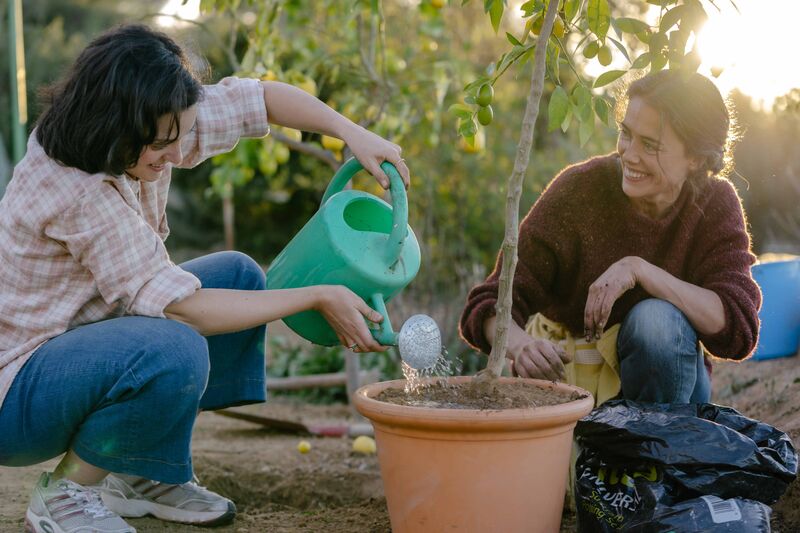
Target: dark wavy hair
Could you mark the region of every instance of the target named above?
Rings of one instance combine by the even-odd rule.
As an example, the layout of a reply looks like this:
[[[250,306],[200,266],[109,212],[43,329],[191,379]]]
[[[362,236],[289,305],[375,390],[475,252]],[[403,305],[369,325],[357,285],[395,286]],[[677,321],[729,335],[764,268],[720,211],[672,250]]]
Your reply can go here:
[[[663,121],[668,123],[682,142],[688,156],[697,158],[700,163],[698,169],[687,176],[687,183],[693,192],[701,190],[711,177],[725,178],[733,165],[732,148],[737,136],[733,112],[714,83],[703,75],[678,69],[668,69],[649,74],[630,83],[618,103],[616,112],[619,120],[623,118],[630,99],[638,97],[658,111]]]
[[[116,27],[95,38],[81,53],[64,78],[42,91],[42,100],[46,108],[37,122],[37,140],[49,156],[62,164],[91,173],[103,172],[118,175],[135,165],[143,149],[154,141],[158,133],[157,120],[164,115],[171,115],[175,133],[174,141],[180,131],[180,113],[197,103],[202,95],[202,84],[181,47],[168,36],[143,25],[133,24]]]

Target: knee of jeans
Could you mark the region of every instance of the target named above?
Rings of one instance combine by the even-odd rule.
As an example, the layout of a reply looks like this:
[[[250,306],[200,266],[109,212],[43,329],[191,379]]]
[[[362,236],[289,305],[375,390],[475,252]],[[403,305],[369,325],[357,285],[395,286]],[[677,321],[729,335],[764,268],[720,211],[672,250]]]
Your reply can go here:
[[[178,396],[193,400],[199,399],[204,392],[208,378],[210,366],[207,341],[204,337],[190,327],[175,321],[165,321],[157,339],[147,345],[147,351],[156,362],[158,370],[153,373],[154,377],[152,385],[167,395],[171,399],[177,399]]]
[[[664,347],[674,346],[682,341],[693,345],[697,342],[696,333],[686,317],[679,309],[669,302],[659,299],[647,299],[634,306],[623,321],[619,335],[620,344],[633,343],[638,347],[650,347],[663,350]]]
[[[246,254],[236,251],[221,252],[225,255],[224,260],[232,271],[236,273],[234,285],[232,288],[250,290],[263,290],[266,286],[265,272],[258,263]]]

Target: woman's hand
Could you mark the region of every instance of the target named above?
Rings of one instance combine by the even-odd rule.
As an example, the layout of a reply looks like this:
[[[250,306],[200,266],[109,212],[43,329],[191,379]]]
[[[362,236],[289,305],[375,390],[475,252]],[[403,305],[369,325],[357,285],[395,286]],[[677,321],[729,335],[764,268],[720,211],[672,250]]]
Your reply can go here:
[[[584,334],[587,341],[599,339],[607,322],[614,304],[619,297],[627,291],[635,287],[638,281],[638,274],[644,260],[634,256],[628,256],[614,263],[589,287],[584,316]]]
[[[570,362],[570,358],[561,346],[548,340],[533,338],[529,335],[516,324],[512,322],[508,332],[507,355],[513,362],[512,372],[519,377],[545,379],[556,381],[564,379],[565,375],[565,369],[564,364]]]
[[[352,122],[347,129],[343,132],[342,137],[357,159],[367,171],[375,177],[384,189],[389,189],[389,178],[380,166],[385,161],[392,163],[398,171],[406,187],[410,185],[410,174],[407,166],[401,156],[401,147]]]
[[[315,306],[316,311],[320,312],[336,333],[342,345],[358,352],[379,352],[386,351],[388,347],[380,345],[373,337],[364,319],[374,322],[380,322],[384,319],[381,314],[371,308],[358,296],[349,289],[340,285],[320,286],[321,294]]]

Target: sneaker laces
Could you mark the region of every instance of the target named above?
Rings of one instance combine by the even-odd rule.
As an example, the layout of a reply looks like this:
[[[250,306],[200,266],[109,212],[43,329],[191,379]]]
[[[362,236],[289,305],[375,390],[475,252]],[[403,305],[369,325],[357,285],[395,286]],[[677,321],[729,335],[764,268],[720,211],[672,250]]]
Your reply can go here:
[[[209,493],[208,489],[204,486],[200,485],[199,480],[193,473],[192,480],[182,484],[180,486],[187,489],[192,491],[196,491],[202,493]]]
[[[115,513],[111,512],[103,503],[99,492],[95,490],[67,480],[62,480],[58,486],[74,500],[82,504],[83,511],[95,518],[105,518],[115,516]]]

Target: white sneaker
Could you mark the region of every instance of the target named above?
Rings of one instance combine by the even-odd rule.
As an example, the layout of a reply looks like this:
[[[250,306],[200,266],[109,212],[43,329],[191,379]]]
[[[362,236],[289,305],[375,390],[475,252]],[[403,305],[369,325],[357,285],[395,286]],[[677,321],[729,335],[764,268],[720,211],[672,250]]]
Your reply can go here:
[[[130,518],[151,515],[162,520],[196,525],[211,526],[223,525],[232,521],[237,511],[233,502],[199,485],[194,481],[178,485],[162,483],[139,477],[120,474],[109,474],[98,488],[107,507],[121,516]]]
[[[122,518],[105,507],[98,492],[92,488],[83,486],[66,479],[53,480],[50,473],[45,472],[40,477],[33,491],[30,503],[26,513],[25,528],[26,533],[136,533],[135,529],[125,522]]]

